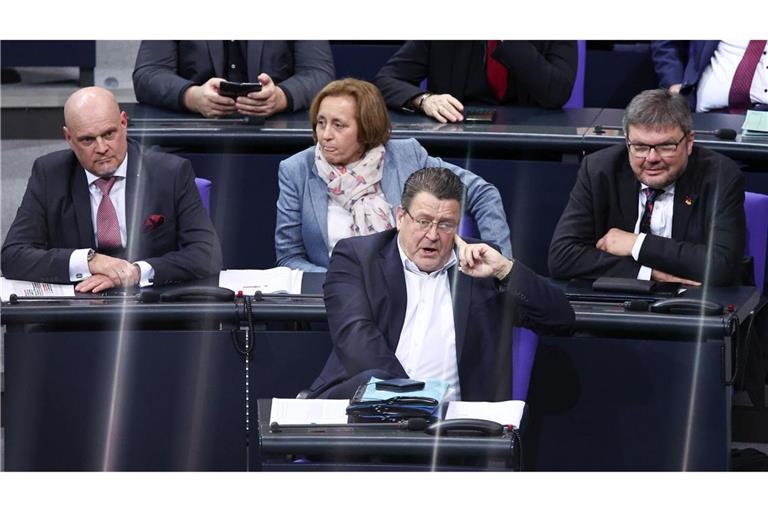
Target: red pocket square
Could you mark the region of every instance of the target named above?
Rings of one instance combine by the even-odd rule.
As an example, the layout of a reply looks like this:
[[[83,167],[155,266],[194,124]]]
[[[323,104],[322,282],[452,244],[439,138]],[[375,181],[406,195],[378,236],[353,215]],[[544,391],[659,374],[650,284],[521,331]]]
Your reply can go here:
[[[153,214],[148,216],[144,223],[144,231],[150,231],[161,225],[165,222],[165,216],[157,214]]]

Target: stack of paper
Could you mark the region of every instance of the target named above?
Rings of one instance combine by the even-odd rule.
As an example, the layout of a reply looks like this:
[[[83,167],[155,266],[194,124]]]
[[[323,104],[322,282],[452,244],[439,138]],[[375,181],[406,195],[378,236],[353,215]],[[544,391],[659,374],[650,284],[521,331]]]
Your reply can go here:
[[[219,277],[219,286],[230,289],[236,293],[241,290],[245,295],[252,295],[256,292],[271,293],[300,294],[303,271],[282,267],[278,267],[270,269],[262,270],[238,269],[221,271]]]
[[[768,139],[768,111],[761,111],[749,110],[742,126],[742,140],[747,141],[751,139],[756,139],[761,142]]]

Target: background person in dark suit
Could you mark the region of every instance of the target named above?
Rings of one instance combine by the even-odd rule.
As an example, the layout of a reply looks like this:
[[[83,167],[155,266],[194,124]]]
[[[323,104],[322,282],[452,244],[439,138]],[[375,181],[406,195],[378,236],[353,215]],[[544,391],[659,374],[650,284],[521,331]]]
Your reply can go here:
[[[207,117],[217,117],[237,113],[244,115],[267,116],[284,111],[290,112],[307,108],[315,94],[335,76],[332,53],[328,41],[142,41],[138,52],[133,76],[134,90],[139,102],[173,110],[198,112]],[[236,82],[261,82],[262,90],[234,99],[219,95],[219,83],[224,79]]]
[[[510,326],[519,325],[545,332],[569,332],[574,322],[574,312],[562,291],[516,261],[511,261],[486,244],[466,244],[455,235],[460,216],[463,187],[459,178],[448,169],[428,168],[414,172],[406,181],[397,215],[397,229],[340,240],[334,250],[324,286],[325,301],[333,347],[333,351],[320,375],[310,388],[310,396],[324,398],[350,398],[359,384],[367,382],[372,375],[384,378],[442,379],[451,386],[450,399],[477,400],[506,400],[512,398]],[[456,272],[459,261],[463,271]]]
[[[568,203],[555,230],[549,252],[549,266],[552,277],[563,278],[613,276],[679,282],[687,284],[734,285],[740,282],[745,235],[744,178],[736,163],[721,154],[695,146],[691,114],[685,98],[662,89],[641,92],[628,105],[623,122],[626,144],[607,148],[587,156],[583,161]]]
[[[66,102],[64,136],[71,149],[48,154],[35,161],[25,194],[2,248],[2,272],[6,278],[58,283],[79,282],[75,290],[82,292],[97,292],[119,286],[161,284],[201,278],[217,273],[222,265],[220,241],[204,208],[194,182],[194,175],[190,162],[175,156],[152,151],[142,151],[138,144],[127,139],[127,117],[109,91],[95,86],[76,91]]]
[[[462,121],[463,102],[556,108],[562,107],[570,97],[575,79],[578,59],[576,41],[407,41],[381,69],[374,80],[390,108],[420,111],[441,122]],[[420,83],[426,79],[427,91],[422,90]]]

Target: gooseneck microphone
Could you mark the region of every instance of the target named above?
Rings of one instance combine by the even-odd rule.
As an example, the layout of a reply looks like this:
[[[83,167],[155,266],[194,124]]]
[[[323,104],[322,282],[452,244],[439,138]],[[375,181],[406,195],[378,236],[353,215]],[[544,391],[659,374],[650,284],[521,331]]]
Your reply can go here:
[[[714,136],[719,139],[724,140],[735,140],[737,136],[737,131],[729,128],[721,128],[714,130],[694,130],[695,133]],[[619,126],[596,125],[593,130],[594,133],[600,135],[604,134],[607,130],[616,131],[623,131],[623,127]]]

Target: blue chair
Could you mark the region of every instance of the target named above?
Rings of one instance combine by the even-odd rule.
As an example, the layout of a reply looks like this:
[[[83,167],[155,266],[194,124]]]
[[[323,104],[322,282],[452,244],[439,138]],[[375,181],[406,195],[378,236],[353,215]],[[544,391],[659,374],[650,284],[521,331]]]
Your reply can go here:
[[[199,192],[203,205],[210,217],[210,194],[212,186],[212,181],[202,178],[195,177],[195,183]]]
[[[766,257],[768,250],[768,195],[750,192],[745,192],[746,235],[745,246],[745,255],[753,257],[755,280],[756,286],[765,294],[767,289],[764,289],[766,265]]]
[[[573,108],[584,108],[584,83],[586,60],[586,40],[578,40],[577,42],[578,58],[577,71],[571,95],[569,99],[563,107],[564,109]]]
[[[538,342],[538,335],[532,331],[521,327],[514,327],[512,334],[512,399],[526,401],[530,378]],[[459,233],[461,237],[469,237],[478,238],[478,229],[473,219],[466,213],[462,219],[459,229]]]

